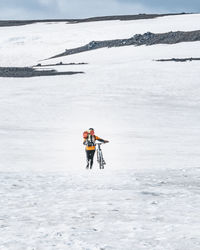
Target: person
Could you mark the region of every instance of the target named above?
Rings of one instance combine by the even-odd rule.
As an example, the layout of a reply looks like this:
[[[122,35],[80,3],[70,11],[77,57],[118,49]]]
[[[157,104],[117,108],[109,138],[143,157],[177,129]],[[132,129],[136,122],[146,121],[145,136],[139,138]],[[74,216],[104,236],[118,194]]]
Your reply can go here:
[[[87,138],[84,138],[84,140],[83,144],[86,145],[86,155],[87,163],[86,167],[88,170],[89,166],[91,170],[93,165],[93,160],[95,152],[96,147],[95,146],[95,141],[97,140],[104,143],[108,143],[109,141],[102,139],[95,135],[94,130],[95,129],[91,128],[86,132],[88,132],[87,134]]]

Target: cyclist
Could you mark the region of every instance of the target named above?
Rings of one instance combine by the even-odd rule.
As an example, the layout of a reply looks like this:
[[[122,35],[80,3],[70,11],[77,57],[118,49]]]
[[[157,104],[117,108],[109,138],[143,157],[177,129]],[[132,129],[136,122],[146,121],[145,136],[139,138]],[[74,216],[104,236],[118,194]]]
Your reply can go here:
[[[92,168],[94,155],[95,153],[95,141],[97,140],[104,143],[108,143],[110,141],[104,140],[100,138],[94,134],[94,130],[95,129],[91,128],[86,132],[88,132],[87,134],[87,138],[85,138],[83,144],[86,145],[86,155],[87,163],[86,168],[88,169],[90,165],[90,169]]]

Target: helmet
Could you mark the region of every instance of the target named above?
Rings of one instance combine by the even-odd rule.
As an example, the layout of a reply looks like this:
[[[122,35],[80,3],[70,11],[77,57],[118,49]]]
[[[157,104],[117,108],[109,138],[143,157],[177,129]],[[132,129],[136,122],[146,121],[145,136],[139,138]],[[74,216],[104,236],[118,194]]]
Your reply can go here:
[[[88,132],[92,135],[94,135],[94,129],[93,128],[89,128]]]

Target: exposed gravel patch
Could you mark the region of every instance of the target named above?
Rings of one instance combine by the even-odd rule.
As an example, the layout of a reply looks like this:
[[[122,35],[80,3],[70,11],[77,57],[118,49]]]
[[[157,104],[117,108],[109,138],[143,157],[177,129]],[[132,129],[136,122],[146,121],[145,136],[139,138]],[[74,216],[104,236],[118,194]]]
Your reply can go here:
[[[180,62],[195,61],[199,61],[200,59],[200,58],[194,58],[190,57],[192,58],[178,58],[164,59],[155,60],[155,61],[162,62],[166,62],[171,61],[176,62]]]
[[[75,72],[71,71],[65,72],[58,72],[55,70],[43,70],[37,71],[36,69],[29,67],[0,67],[0,77],[30,77],[43,76],[47,76],[64,75],[70,75],[83,73],[85,72]]]
[[[89,63],[83,63],[85,62],[79,63],[65,63],[59,62],[61,63],[51,64],[40,64],[40,63],[36,65],[32,66],[35,67],[41,67],[56,66],[62,66],[77,65],[86,65]]]
[[[195,31],[185,32],[181,31],[173,32],[161,33],[157,33],[157,34],[149,32],[142,34],[137,34],[130,38],[126,39],[105,40],[103,41],[91,41],[90,43],[80,47],[70,49],[66,49],[63,53],[56,55],[50,58],[49,59],[75,54],[92,50],[96,49],[105,48],[117,47],[134,45],[135,46],[146,45],[167,44],[174,44],[182,42],[185,42],[200,41],[200,30]]]
[[[36,20],[4,20],[0,21],[0,27],[15,26],[26,25],[35,23],[52,22],[59,22],[78,23],[88,22],[101,21],[119,20],[124,21],[135,20],[146,19],[150,19],[160,17],[178,15],[182,15],[187,14],[189,13],[176,13],[170,14],[149,14],[129,15],[122,15],[112,16],[94,17],[82,19],[56,19]]]

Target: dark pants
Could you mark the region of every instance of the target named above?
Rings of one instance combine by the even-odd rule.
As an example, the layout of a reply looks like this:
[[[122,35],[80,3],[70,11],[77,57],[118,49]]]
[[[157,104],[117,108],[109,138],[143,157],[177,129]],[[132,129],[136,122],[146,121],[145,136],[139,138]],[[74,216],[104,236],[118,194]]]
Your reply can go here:
[[[95,150],[86,150],[87,163],[87,167],[89,167],[89,162],[90,164],[90,168],[92,168],[94,155],[95,154]]]

